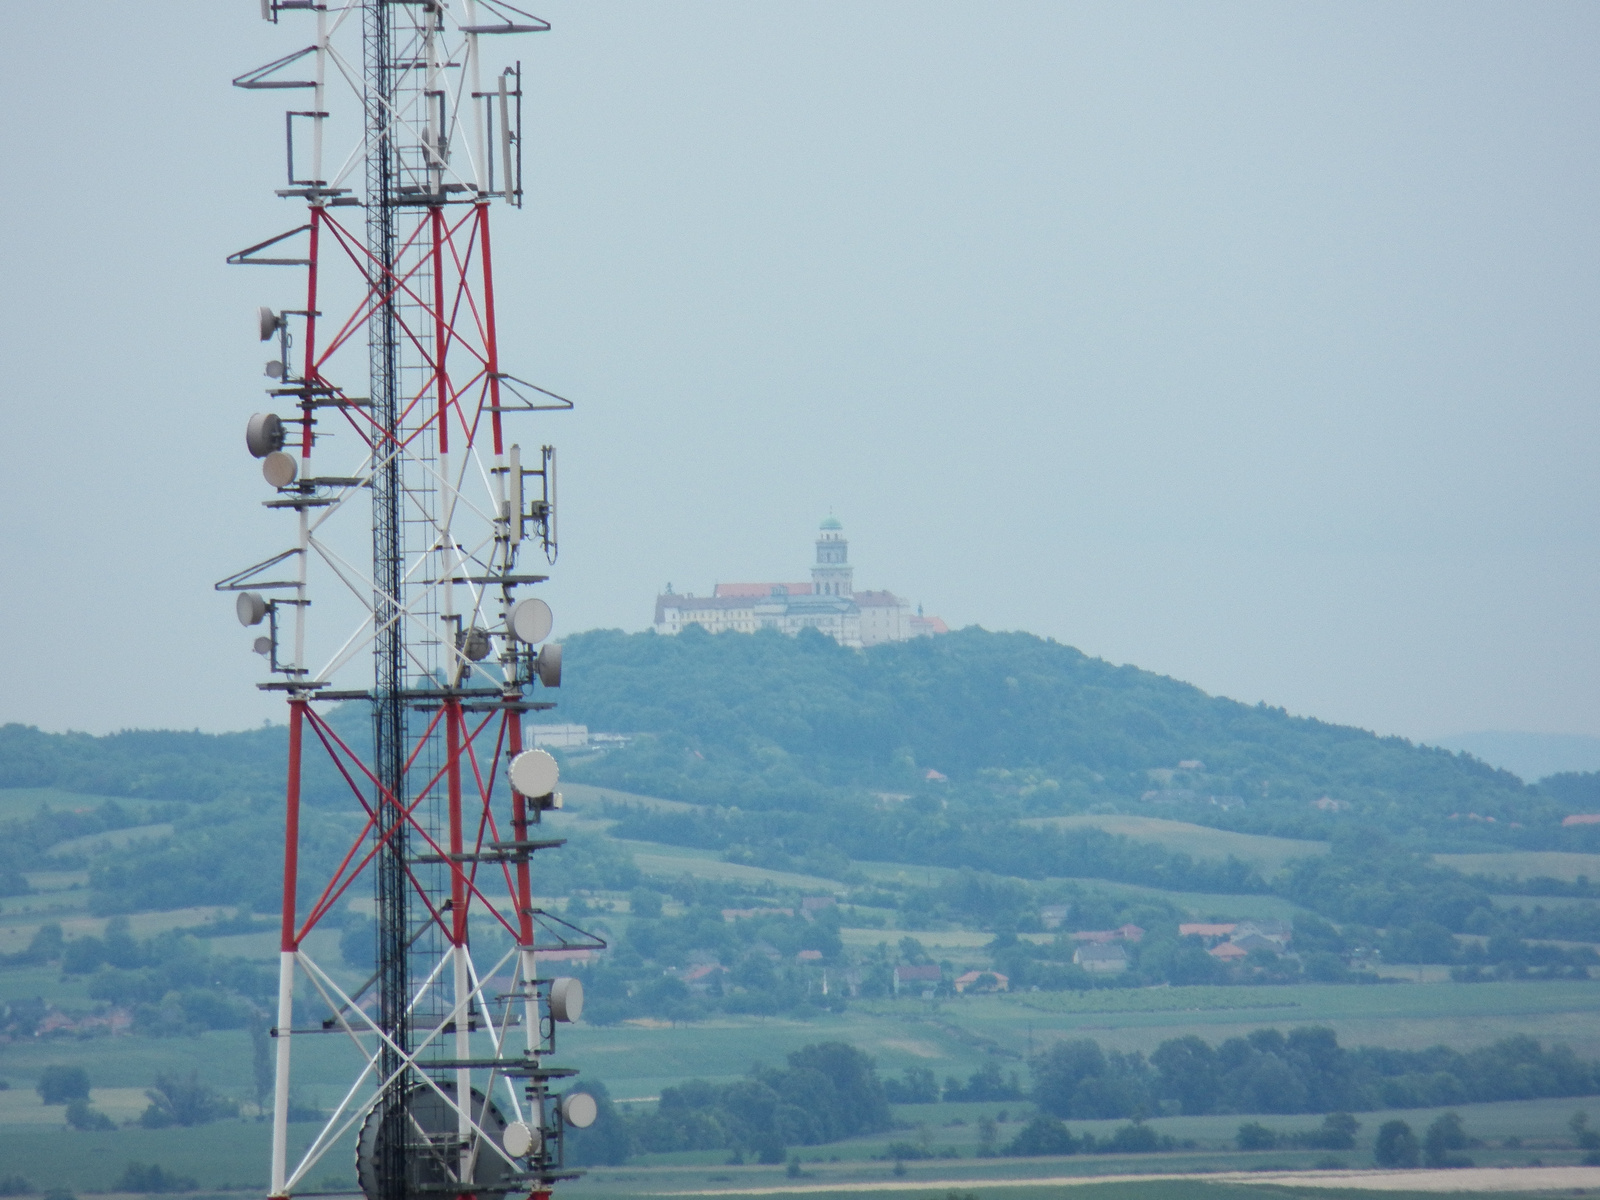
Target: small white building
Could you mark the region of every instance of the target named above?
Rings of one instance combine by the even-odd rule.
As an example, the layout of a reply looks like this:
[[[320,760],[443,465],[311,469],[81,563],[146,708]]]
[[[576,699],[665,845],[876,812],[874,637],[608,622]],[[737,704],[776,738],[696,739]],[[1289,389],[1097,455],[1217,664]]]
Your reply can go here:
[[[1080,946],[1075,950],[1072,961],[1087,971],[1095,973],[1119,973],[1127,970],[1129,963],[1128,955],[1122,945],[1113,943],[1087,943]]]

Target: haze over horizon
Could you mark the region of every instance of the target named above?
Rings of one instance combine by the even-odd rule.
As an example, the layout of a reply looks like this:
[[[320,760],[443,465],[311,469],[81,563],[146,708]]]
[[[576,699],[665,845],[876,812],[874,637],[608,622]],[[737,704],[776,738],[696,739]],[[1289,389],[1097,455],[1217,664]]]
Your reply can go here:
[[[564,0],[537,9],[555,28],[519,49],[530,74],[529,208],[495,213],[503,340],[518,372],[579,402],[528,437],[560,446],[563,549],[549,592],[560,635],[595,627],[644,628],[661,585],[705,591],[717,580],[803,577],[817,519],[832,510],[847,527],[859,587],[889,587],[958,625],[1026,630],[1242,700],[1433,743],[1471,729],[1600,738],[1600,646],[1594,634],[1597,260],[1594,217],[1600,12],[1583,4],[1011,5],[974,15],[952,5],[595,7]],[[128,726],[233,729],[281,718],[281,701],[256,692],[259,662],[212,581],[279,549],[281,518],[265,512],[242,426],[264,399],[254,306],[292,301],[291,274],[226,268],[225,255],[297,223],[282,187],[282,106],[228,87],[229,78],[303,44],[301,28],[260,23],[254,3],[176,0],[160,13],[97,2],[69,25],[48,8],[18,8],[0,58],[11,121],[0,140],[29,183],[5,193],[3,369],[12,449],[0,492],[10,523],[0,720],[99,732]]]

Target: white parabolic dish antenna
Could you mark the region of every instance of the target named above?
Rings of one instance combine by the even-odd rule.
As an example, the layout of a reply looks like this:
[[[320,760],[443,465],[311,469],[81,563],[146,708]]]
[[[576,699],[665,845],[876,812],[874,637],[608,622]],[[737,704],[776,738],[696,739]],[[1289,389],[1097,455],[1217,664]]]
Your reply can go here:
[[[276,488],[286,487],[293,483],[298,473],[298,465],[294,457],[280,450],[275,450],[265,456],[263,463],[263,476],[270,485]]]
[[[534,1148],[534,1139],[531,1128],[523,1122],[513,1122],[506,1127],[502,1142],[508,1155],[519,1158],[527,1155]]]
[[[546,751],[538,749],[523,751],[510,762],[509,775],[513,787],[524,796],[534,798],[542,797],[552,793],[559,779],[559,769],[556,760]]]
[[[240,592],[236,600],[236,613],[242,625],[251,626],[259,624],[266,616],[269,610],[268,604],[260,594],[252,592]]]
[[[264,458],[273,451],[282,449],[285,437],[282,421],[275,413],[256,413],[250,419],[247,425],[246,439],[248,451],[256,458]]]
[[[530,645],[539,643],[549,636],[553,625],[553,614],[548,604],[539,598],[528,598],[519,602],[511,611],[509,623],[512,634],[520,641]]]
[[[597,1116],[597,1103],[591,1095],[581,1092],[573,1092],[564,1097],[562,1104],[562,1113],[566,1123],[578,1128],[586,1128],[593,1124]]]
[[[580,1018],[584,1003],[584,994],[581,980],[573,977],[560,977],[553,981],[550,993],[550,1006],[552,1015],[555,1020],[563,1022],[575,1022]]]

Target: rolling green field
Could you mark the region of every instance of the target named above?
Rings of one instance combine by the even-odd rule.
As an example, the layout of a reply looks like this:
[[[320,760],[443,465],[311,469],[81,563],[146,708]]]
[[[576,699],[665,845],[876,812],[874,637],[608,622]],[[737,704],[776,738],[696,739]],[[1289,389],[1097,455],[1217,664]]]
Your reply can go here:
[[[0,821],[31,817],[41,809],[73,811],[84,811],[108,804],[117,804],[132,814],[144,813],[150,806],[149,801],[68,792],[55,788],[0,788]]]
[[[853,1187],[890,1185],[910,1191],[921,1180],[960,1185],[963,1192],[1016,1180],[993,1195],[1043,1194],[1044,1189],[1025,1187],[1033,1179],[1200,1172],[1303,1171],[1323,1166],[1370,1167],[1372,1139],[1382,1121],[1398,1116],[1420,1130],[1443,1110],[1424,1109],[1362,1114],[1356,1149],[1344,1152],[1290,1151],[1237,1152],[1232,1147],[1238,1116],[1156,1118],[1147,1123],[1159,1132],[1194,1144],[1155,1154],[985,1159],[976,1157],[978,1116],[1005,1117],[998,1130],[1002,1138],[1013,1136],[1027,1116],[1026,1105],[896,1106],[897,1131],[797,1150],[804,1174],[795,1181],[780,1167],[727,1164],[722,1150],[641,1156],[625,1167],[596,1167],[569,1190],[592,1197],[720,1193],[749,1195],[772,1189],[850,1195]],[[188,1129],[147,1130],[135,1128],[88,1134],[41,1122],[0,1127],[0,1174],[22,1174],[38,1187],[107,1191],[129,1161],[158,1162],[167,1170],[194,1177],[204,1190],[257,1189],[264,1186],[270,1129],[266,1122],[247,1117]],[[1566,1122],[1582,1102],[1547,1100],[1456,1107],[1468,1131],[1486,1143],[1472,1152],[1480,1166],[1573,1165],[1580,1155],[1566,1144]],[[317,1189],[340,1190],[351,1188],[353,1144],[346,1138],[335,1145],[307,1177]],[[924,1142],[943,1158],[906,1162],[900,1174],[887,1152],[890,1141]],[[1274,1130],[1291,1131],[1315,1127],[1319,1117],[1263,1117]],[[317,1129],[311,1123],[291,1125],[291,1155],[299,1157]],[[1074,1130],[1108,1135],[1119,1122],[1072,1122]],[[1073,1197],[1102,1194],[1072,1189]]]
[[[1304,1183],[1287,1181],[1278,1176],[1265,1179],[1123,1179],[1101,1182],[1085,1180],[1069,1184],[1023,1182],[985,1186],[983,1180],[951,1180],[951,1176],[928,1171],[912,1172],[905,1178],[876,1185],[913,1200],[1035,1200],[1290,1200],[1420,1200],[1424,1197],[1483,1195],[1451,1190],[1378,1190],[1340,1186],[1340,1176],[1308,1175]],[[805,1179],[741,1191],[724,1176],[708,1176],[711,1185],[702,1189],[663,1190],[645,1194],[720,1197],[804,1195],[810,1200],[843,1200],[877,1193],[825,1185]],[[1549,1196],[1550,1192],[1499,1191],[1494,1194],[1506,1200],[1538,1195]],[[599,1191],[595,1185],[579,1184],[573,1190],[596,1196],[631,1193]],[[916,1182],[919,1174],[929,1181]]]
[[[1507,851],[1498,853],[1470,854],[1439,854],[1434,856],[1436,862],[1467,874],[1528,879],[1545,877],[1574,882],[1581,876],[1600,881],[1600,855],[1551,851]]]
[[[1329,1025],[1344,1043],[1416,1048],[1441,1042],[1466,1049],[1516,1032],[1569,1043],[1582,1055],[1600,1058],[1600,982],[1453,984],[1424,969],[1428,984],[1169,987],[963,997],[949,1000],[853,1000],[845,1011],[806,1018],[722,1017],[688,1025],[645,1019],[605,1027],[580,1024],[564,1034],[560,1061],[603,1083],[624,1104],[650,1103],[666,1087],[695,1077],[726,1081],[818,1040],[844,1040],[872,1054],[886,1075],[917,1065],[961,1078],[998,1059],[1003,1071],[1021,1070],[1028,1055],[1062,1038],[1092,1037],[1108,1049],[1150,1051],[1163,1039],[1194,1033],[1214,1042],[1264,1026]],[[251,1041],[242,1029],[178,1037],[44,1037],[0,1044],[0,1174],[21,1173],[37,1186],[104,1192],[130,1161],[158,1162],[212,1190],[259,1189],[264,1182],[268,1126],[255,1119]],[[898,1106],[896,1132],[800,1150],[806,1173],[799,1182],[819,1195],[848,1195],[853,1185],[950,1181],[986,1197],[984,1181],[1114,1173],[1311,1169],[1322,1155],[1310,1151],[1241,1155],[1229,1148],[1240,1117],[1154,1118],[1152,1127],[1197,1146],[1170,1154],[1040,1160],[976,1160],[977,1120],[1005,1116],[1004,1139],[1032,1112],[1026,1103]],[[40,1073],[54,1063],[88,1070],[96,1106],[120,1123],[136,1119],[156,1074],[197,1075],[244,1106],[245,1117],[193,1129],[78,1132],[64,1127],[62,1108],[44,1108],[32,1087]],[[572,1189],[587,1196],[720,1192],[794,1187],[781,1167],[725,1167],[722,1152],[642,1157],[626,1168],[602,1168]],[[1484,1162],[1572,1162],[1573,1152],[1553,1145],[1579,1102],[1534,1101],[1462,1108],[1470,1131],[1493,1142]],[[87,912],[86,871],[42,869],[28,874],[34,893],[0,900],[0,953],[21,951],[43,921],[60,921],[69,937],[100,933],[106,921]],[[1289,859],[1324,851],[1324,844],[1242,835],[1150,818],[1065,818],[1214,859],[1232,854],[1269,873]],[[726,862],[714,851],[624,841],[645,876],[659,883],[687,875],[812,894],[842,894],[842,881]],[[1072,880],[1085,889],[1117,897],[1162,899],[1197,918],[1296,917],[1296,906],[1275,896],[1180,893],[1098,880]],[[327,1109],[337,1102],[357,1063],[354,1048],[338,1036],[306,1036],[295,1039],[297,1101]],[[1072,1186],[1071,1197],[1137,1200],[1339,1194],[1269,1185],[1188,1182]],[[36,997],[74,1010],[88,1007],[87,976],[62,976],[58,968],[14,965],[0,971],[0,1002]],[[603,832],[598,806],[606,798],[680,808],[676,803],[575,784],[570,809],[551,817],[552,832]],[[913,930],[932,955],[964,966],[985,964],[990,933],[975,929]],[[894,910],[846,907],[842,941],[855,952],[903,937]],[[1580,855],[1456,855],[1489,874],[1578,874]],[[203,926],[225,909],[202,907],[132,915],[135,936]],[[949,869],[859,861],[851,866],[868,880],[926,886],[949,877]],[[0,812],[85,807],[99,800],[37,789],[0,792]],[[274,931],[210,937],[212,951],[268,962],[277,954]],[[924,1139],[960,1158],[907,1163],[902,1177],[883,1156],[889,1140]],[[348,985],[357,975],[339,962],[336,927],[313,933],[306,950]],[[321,1189],[347,1188],[353,1183],[349,1146],[339,1146],[311,1177]],[[588,896],[614,931],[628,923],[624,893]],[[1362,1113],[1363,1145],[1345,1156],[1353,1167],[1370,1164],[1370,1137],[1384,1116]],[[148,826],[84,839],[83,850],[165,832]],[[1062,1188],[1016,1186],[992,1190],[993,1197],[1056,1196]],[[1320,1117],[1263,1119],[1281,1131],[1315,1126]],[[308,1123],[292,1127],[297,1147],[315,1132]],[[1119,1123],[1074,1122],[1100,1136]],[[1419,1127],[1435,1114],[1419,1111],[1399,1114]],[[1521,1149],[1498,1146],[1508,1136],[1524,1140]]]
[[[978,997],[939,1002],[906,999],[856,1002],[845,1013],[801,1021],[778,1018],[728,1018],[696,1024],[579,1028],[566,1038],[567,1058],[623,1098],[647,1098],[685,1074],[731,1080],[757,1061],[772,1063],[803,1044],[828,1039],[846,1040],[874,1055],[885,1073],[920,1065],[964,1077],[997,1054],[1019,1066],[1028,1053],[1061,1038],[1090,1036],[1109,1048],[1150,1052],[1161,1040],[1193,1033],[1213,1042],[1263,1026],[1328,1025],[1338,1033],[1341,1043],[1416,1048],[1442,1043],[1462,1048],[1489,1043],[1514,1031],[1571,1044],[1583,1055],[1600,1055],[1600,987],[1587,983],[1440,984],[1432,985],[1161,988]]]
[[[1325,842],[1246,834],[1158,818],[1128,815],[1107,814],[1033,818],[1022,821],[1025,825],[1065,829],[1091,827],[1139,841],[1155,843],[1171,851],[1185,853],[1196,859],[1225,859],[1231,856],[1252,864],[1265,876],[1275,875],[1289,860],[1328,853],[1329,844]]]

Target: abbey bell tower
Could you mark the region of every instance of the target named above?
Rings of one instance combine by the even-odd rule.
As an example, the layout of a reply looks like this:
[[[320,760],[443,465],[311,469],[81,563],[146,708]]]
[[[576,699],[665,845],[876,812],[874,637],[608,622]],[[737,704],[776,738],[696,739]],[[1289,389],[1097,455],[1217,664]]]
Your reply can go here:
[[[821,523],[819,535],[816,541],[816,562],[812,569],[813,594],[849,598],[853,596],[853,569],[848,563],[848,543],[842,532],[842,524],[830,515]]]

